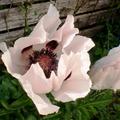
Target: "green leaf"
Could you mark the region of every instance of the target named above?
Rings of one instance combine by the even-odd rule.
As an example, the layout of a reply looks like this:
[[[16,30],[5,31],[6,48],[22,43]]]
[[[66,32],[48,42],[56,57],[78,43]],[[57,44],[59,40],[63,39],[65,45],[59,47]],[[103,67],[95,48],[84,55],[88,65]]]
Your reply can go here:
[[[27,120],[37,120],[35,116],[31,114],[31,115],[28,116]]]

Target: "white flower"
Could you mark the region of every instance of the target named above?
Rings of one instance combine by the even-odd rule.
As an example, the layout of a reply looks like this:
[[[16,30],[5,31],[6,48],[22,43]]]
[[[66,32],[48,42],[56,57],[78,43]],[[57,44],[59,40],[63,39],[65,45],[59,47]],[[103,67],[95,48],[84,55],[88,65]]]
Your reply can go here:
[[[18,79],[28,96],[32,99],[38,110],[40,114],[45,115],[58,111],[59,107],[52,104],[46,96],[45,94],[51,92],[57,101],[67,102],[70,101],[75,100],[78,98],[85,97],[89,93],[91,86],[91,81],[87,73],[89,69],[90,63],[88,51],[94,46],[94,44],[91,39],[82,36],[76,35],[79,32],[77,28],[74,28],[74,19],[72,15],[68,15],[66,20],[62,27],[57,30],[61,22],[59,18],[59,13],[53,5],[50,5],[48,12],[45,16],[43,16],[36,26],[33,31],[28,37],[24,37],[19,39],[15,42],[14,46],[7,49],[4,43],[3,44],[1,50],[5,53],[2,55],[2,59],[6,67],[8,72],[13,76]]]
[[[91,79],[93,83],[93,87],[91,88],[99,90],[104,89],[113,89],[115,91],[118,89],[120,89],[120,46],[119,46],[117,47],[116,47],[110,50],[107,56],[104,57],[97,61],[93,66],[90,72]]]

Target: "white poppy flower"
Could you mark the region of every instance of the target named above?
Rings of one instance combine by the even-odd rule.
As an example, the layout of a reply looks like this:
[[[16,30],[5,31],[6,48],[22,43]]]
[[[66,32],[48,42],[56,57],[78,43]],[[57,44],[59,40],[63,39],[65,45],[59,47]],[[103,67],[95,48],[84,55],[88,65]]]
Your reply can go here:
[[[85,97],[89,93],[91,86],[91,81],[87,73],[89,69],[90,63],[88,51],[95,45],[90,38],[85,37],[77,35],[75,35],[79,32],[77,28],[74,28],[74,18],[72,15],[68,15],[66,20],[62,27],[57,30],[61,22],[59,18],[59,14],[55,7],[51,3],[47,14],[43,16],[36,26],[33,31],[28,37],[24,37],[19,39],[15,42],[14,47],[7,48],[3,42],[1,45],[1,50],[5,53],[2,55],[2,59],[6,67],[8,72],[13,76],[18,79],[28,96],[32,99],[38,110],[40,114],[45,115],[55,112],[58,112],[59,107],[52,104],[49,100],[45,94],[51,92],[55,99],[59,101],[66,102],[74,100],[78,98]]]
[[[115,91],[119,89],[120,89],[120,46],[119,46],[117,47],[116,47],[110,50],[107,56],[104,57],[97,61],[93,66],[90,71],[90,73],[91,79],[93,83],[93,87],[91,88],[99,90],[104,89],[113,89]]]

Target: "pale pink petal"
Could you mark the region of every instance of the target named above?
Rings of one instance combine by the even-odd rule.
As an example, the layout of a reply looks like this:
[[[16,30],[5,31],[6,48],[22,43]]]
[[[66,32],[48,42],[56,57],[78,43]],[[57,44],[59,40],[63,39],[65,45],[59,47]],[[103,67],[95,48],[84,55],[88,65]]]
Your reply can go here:
[[[41,42],[39,38],[28,37],[24,37],[19,39],[15,42],[14,47],[10,47],[2,56],[2,59],[4,63],[8,68],[8,65],[12,72],[14,73],[18,73],[23,75],[26,71],[26,62],[22,59],[21,54],[22,56],[21,52],[23,49],[32,45],[40,44]],[[6,47],[5,49],[7,49]]]
[[[55,74],[53,70],[51,73],[50,79],[51,79],[53,83],[53,87],[52,90],[56,91],[60,88],[61,84],[60,80],[56,74]],[[61,80],[62,80],[62,79],[61,78]]]
[[[90,66],[90,61],[89,54],[85,51],[82,52],[78,53],[75,54],[71,52],[69,55],[65,54],[61,55],[60,60],[59,58],[57,73],[57,78],[55,79],[58,79],[54,81],[55,83],[54,89],[56,92],[59,88],[60,89],[61,86],[66,77],[70,74],[73,69],[73,68],[76,64],[77,68],[75,68],[75,73],[76,72],[78,71],[76,69],[79,68],[80,72],[79,71],[79,75],[81,71],[82,74],[87,74],[88,71]]]
[[[120,53],[120,46],[113,48],[109,51],[108,55],[112,55]]]
[[[2,53],[2,58],[1,56],[3,63],[4,61],[4,63],[6,67],[8,72],[11,73],[17,72],[16,71],[16,70],[12,61],[11,56],[9,51],[7,50],[3,55]]]
[[[88,76],[88,78],[78,75],[74,75],[74,73],[72,73],[71,77],[67,80],[63,82],[63,84],[61,88],[62,89],[57,90],[59,91],[52,92],[52,93],[57,101],[67,102],[76,100],[78,98],[82,98],[86,96],[90,91],[91,86],[91,82],[89,78]]]
[[[24,37],[19,39],[15,42],[14,47],[10,48],[9,49],[9,53],[12,60],[12,64],[15,64],[13,66],[18,68],[19,69],[15,71],[18,73],[23,74],[26,72],[27,68],[26,68],[28,64],[27,62],[29,62],[29,60],[27,61],[22,57],[22,53],[21,53],[24,48],[35,45],[42,43],[41,42],[39,38],[28,37]]]
[[[26,70],[25,69],[25,65],[18,61],[21,61],[17,59],[19,59],[17,54],[14,54],[14,52],[15,52],[13,48],[11,48],[8,50],[3,54],[2,55],[2,60],[4,63],[6,67],[8,72],[11,73],[13,73],[24,74]]]
[[[80,52],[80,63],[81,61],[80,66],[81,70],[83,73],[87,73],[89,71],[91,62],[90,61],[90,57],[88,53],[84,51]]]
[[[61,55],[61,57],[58,64],[58,74],[57,72],[58,76],[64,76],[62,75],[70,73],[72,68],[73,68],[73,64],[76,65],[77,63],[77,68],[81,69],[82,74],[83,73],[87,73],[89,69],[90,65],[90,58],[88,52],[84,51],[78,53],[74,53],[72,51],[69,55],[65,54]],[[62,68],[60,67],[63,66]],[[79,65],[81,66],[78,66]]]
[[[42,18],[44,27],[46,31],[50,34],[51,34],[56,31],[56,30],[61,23],[61,20],[58,18],[60,17],[59,13],[56,8],[56,7],[51,4],[50,5],[50,6],[47,14]]]
[[[43,115],[47,115],[53,113],[57,113],[59,109],[59,107],[50,103],[49,99],[44,95],[39,95],[39,96],[34,94],[34,95],[33,97],[33,93],[31,97],[31,95],[28,96],[33,100],[33,102],[35,105],[39,113]]]
[[[38,96],[40,95],[38,95],[33,92],[33,87],[36,83],[36,79],[32,79],[35,80],[35,84],[33,84],[32,86],[31,81],[27,81],[30,80],[30,75],[28,77],[27,75],[30,71],[30,70],[23,76],[19,75],[21,74],[16,74],[18,71],[11,58],[10,51],[6,51],[2,56],[2,60],[3,60],[8,72],[14,77],[18,79],[21,84],[23,88],[31,99],[33,100],[33,102],[36,106],[40,114],[45,115],[50,114],[56,112],[58,112],[59,107],[56,106],[51,104],[49,100],[47,100],[46,96],[42,95]],[[38,74],[42,75],[39,77],[44,77],[44,73],[37,68],[36,70],[38,70],[38,72],[41,72]],[[46,89],[46,86],[45,87],[44,89],[47,91],[51,86],[48,88]],[[43,86],[45,82],[44,81],[40,81],[44,83],[42,84]],[[33,74],[35,73],[30,74],[32,75],[35,77],[36,73],[34,76]],[[40,83],[39,87],[42,85]],[[39,67],[37,65],[37,64],[35,66]],[[46,85],[47,85],[48,85],[47,83],[46,81]],[[41,82],[37,82],[39,83]],[[42,88],[41,89],[42,91]]]
[[[0,45],[0,49],[3,53],[7,51],[8,50],[7,46],[5,42],[1,42]]]
[[[43,115],[47,115],[55,112],[58,112],[59,109],[60,108],[52,104],[51,103],[47,97],[45,95],[41,94],[42,95],[35,94],[32,88],[32,86],[28,80],[29,79],[28,77],[25,81],[22,77],[22,76],[15,75],[13,76],[17,77],[23,88],[26,92],[29,97],[31,98],[37,109],[39,113]]]
[[[47,38],[47,34],[44,28],[43,23],[41,23],[41,20],[37,25],[36,27],[35,25],[35,27],[29,36],[29,37],[33,38],[31,37],[36,38],[38,38],[42,44],[43,43],[45,42]]]
[[[99,89],[97,90],[104,89],[108,89],[112,87],[111,85],[114,85],[114,79],[117,79],[115,77],[117,76],[114,76],[115,72],[117,73],[119,71],[114,71],[114,68],[112,67],[107,67],[109,68],[102,69],[95,74],[91,76],[92,81],[93,83],[93,87],[91,88],[95,89]],[[94,80],[97,79],[97,82]],[[110,73],[114,72],[113,73],[113,74]]]
[[[115,65],[115,64],[120,62],[120,51],[119,53],[120,46],[117,47],[112,49],[111,49],[107,56],[104,57],[97,61],[93,68],[92,67],[92,71],[96,71],[102,68],[104,68],[108,66]]]
[[[65,77],[67,70],[68,65],[72,56],[71,54],[67,56],[66,54],[62,54],[60,57],[58,64],[57,76],[58,74],[59,77],[63,77],[61,76]]]
[[[30,35],[30,36],[34,37],[38,37],[43,38],[41,36],[46,37],[47,33],[46,35],[46,31],[49,35],[50,34],[54,33],[60,24],[61,22],[59,18],[59,13],[55,7],[51,4],[50,5],[50,6],[46,15],[45,15],[40,19],[38,23],[35,27],[33,31]]]
[[[113,87],[111,88],[114,89],[114,91],[120,90],[120,73],[117,77],[117,79]]]
[[[72,70],[71,66],[72,68],[71,63],[74,63],[74,60],[73,53],[72,53],[68,55],[66,54],[62,54],[59,59],[57,72],[57,76],[53,76],[57,79],[54,79],[54,89],[55,91],[59,90],[62,84],[65,79],[70,73]]]
[[[41,94],[45,93],[49,93],[52,89],[53,85],[52,87],[52,79],[47,79],[42,69],[38,63],[34,64],[32,64],[30,68],[27,72],[28,73],[25,73],[22,77],[22,79],[27,80],[25,79],[29,80],[30,84],[31,83],[33,91],[36,93]]]
[[[74,17],[72,15],[68,15],[65,22],[61,28],[59,30],[58,28],[58,32],[57,30],[51,39],[56,40],[59,42],[62,42],[60,44],[64,47],[66,47],[68,44],[69,46],[69,44],[73,39],[75,36],[75,35],[79,33],[79,30],[76,28],[74,28]]]
[[[68,64],[66,74],[67,72],[67,71],[71,70],[71,74],[69,78],[67,80],[63,81],[61,88],[57,91],[52,92],[52,93],[55,97],[55,99],[59,101],[66,102],[73,100],[76,100],[77,98],[81,98],[86,96],[90,91],[91,86],[91,82],[88,75],[86,74],[88,73],[83,72],[81,68],[80,69],[81,63],[80,54],[73,54],[73,55]]]
[[[69,45],[65,48],[64,47],[64,52],[69,53],[72,51],[72,52],[77,53],[75,52],[85,51],[83,50],[88,51],[93,47],[95,46],[93,45],[95,45],[91,39],[83,36],[78,35],[74,37],[74,38]]]
[[[120,79],[120,56],[119,47],[115,47],[117,48],[113,48],[107,56],[102,58],[95,63],[95,65],[93,65],[90,71],[90,73],[91,79],[93,83],[93,87],[91,88],[96,89],[114,89],[116,91],[118,89],[120,89],[120,86],[116,84],[119,83]]]
[[[96,90],[107,89],[114,89],[116,92],[116,89],[120,89],[120,88],[119,84],[116,83],[119,83],[120,79],[120,69],[116,68],[113,66],[109,66],[109,67],[102,69],[98,71],[94,75],[91,73],[90,72],[91,79],[93,83],[93,85],[92,89],[98,89]]]
[[[41,44],[42,42],[41,43],[41,38],[29,37],[21,37],[23,38],[19,38],[18,41],[17,39],[14,45],[14,48],[18,51],[20,51],[27,47],[32,45]]]

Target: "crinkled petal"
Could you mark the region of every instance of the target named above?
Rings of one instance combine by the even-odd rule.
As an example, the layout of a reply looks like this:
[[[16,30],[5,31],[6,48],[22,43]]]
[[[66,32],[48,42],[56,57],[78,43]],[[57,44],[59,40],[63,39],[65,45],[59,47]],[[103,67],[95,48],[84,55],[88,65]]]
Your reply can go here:
[[[33,93],[32,96],[30,94],[29,96],[33,101],[39,113],[43,115],[47,115],[53,113],[57,113],[59,109],[59,107],[55,105],[51,104],[51,103],[48,98],[44,95],[38,95],[40,96],[36,95],[33,96]]]
[[[27,72],[23,77],[24,80],[29,79],[30,83],[31,82],[34,92],[39,93],[46,93],[50,91],[51,91],[52,87],[52,79],[49,80],[48,78],[47,80],[42,69],[39,65],[40,64],[33,64]],[[16,65],[12,59],[11,56],[10,51],[8,51],[6,52],[2,55],[2,60],[3,60],[8,72],[12,74],[15,73],[22,73],[20,72],[24,70],[22,68],[25,68],[23,67],[21,68],[21,66]]]
[[[83,51],[80,53],[80,60],[81,64],[80,62],[81,67],[80,65],[81,70],[83,73],[87,73],[89,71],[91,62],[90,61],[90,57],[88,53],[89,52]]]
[[[8,72],[10,73],[14,73],[16,70],[13,63],[12,62],[11,55],[10,57],[10,52],[7,50],[2,56],[2,60],[4,63],[6,67]]]
[[[78,98],[82,98],[86,96],[90,91],[91,86],[91,82],[89,78],[85,78],[82,76],[78,75],[74,75],[72,74],[70,78],[68,80],[64,81],[62,86],[60,90],[59,88],[59,90],[52,93],[57,101],[67,102],[72,101],[74,101]]]
[[[63,48],[70,44],[70,43],[73,39],[75,36],[75,35],[79,33],[79,30],[76,28],[74,28],[74,17],[72,15],[68,15],[64,24],[61,28],[57,30],[51,39],[56,40],[59,42],[61,42],[61,44],[63,47]]]
[[[93,73],[90,73],[91,79],[93,83],[93,85],[92,89],[98,89],[96,90],[107,89],[114,89],[115,90],[119,88],[117,86],[116,88],[116,84],[120,81],[120,70],[119,69],[114,67],[115,66],[109,66],[109,67],[102,69],[98,71],[93,75]],[[119,87],[120,90],[120,85]]]
[[[44,28],[43,23],[41,23],[41,20],[35,27],[29,36],[29,37],[38,38],[40,39],[41,43],[45,43],[47,38],[47,34]]]
[[[59,101],[66,102],[70,101],[75,100],[78,98],[80,98],[84,97],[90,92],[91,84],[91,80],[90,80],[88,75],[86,74],[88,73],[84,73],[80,67],[81,65],[80,58],[80,54],[73,54],[73,55],[69,62],[67,67],[67,71],[66,72],[70,70],[71,70],[71,74],[67,80],[63,81],[61,88],[57,91],[52,92],[52,93],[55,97],[55,99]]]
[[[21,84],[23,88],[26,92],[29,97],[31,98],[37,109],[39,113],[43,115],[47,115],[55,112],[58,112],[59,109],[60,108],[52,104],[51,103],[47,97],[45,97],[47,96],[42,94],[40,95],[37,94],[33,91],[32,86],[28,79],[29,79],[28,77],[25,81],[22,76],[14,75],[14,77],[16,77],[19,81]]]
[[[66,78],[71,72],[72,70],[73,72],[73,67],[77,64],[77,68],[79,68],[81,73],[83,74],[87,74],[88,71],[90,66],[90,61],[89,54],[85,51],[83,51],[79,53],[72,53],[72,51],[69,55],[65,54],[61,55],[60,60],[59,58],[57,73],[57,78],[55,79],[58,79],[54,81],[55,83],[54,89],[55,91],[59,89],[60,89],[61,86],[63,82]],[[77,60],[78,62],[78,63],[76,62]],[[73,65],[74,63],[74,66]]]
[[[44,17],[45,18],[42,18],[44,22],[43,22],[45,30],[49,33],[51,34],[55,32],[58,27],[61,23],[61,20],[58,18],[60,17],[59,13],[56,8],[56,7],[51,4],[50,5],[48,12]]]
[[[64,66],[66,65],[67,69],[66,67],[66,73],[70,73],[73,68],[76,64],[78,66],[76,67],[82,70],[80,70],[83,74],[88,72],[90,65],[90,58],[88,52],[84,51],[76,53],[71,52],[69,55],[65,54],[63,56],[63,60],[61,59],[62,60],[61,63],[65,65]],[[62,67],[61,66],[63,65],[59,65],[59,62],[58,65],[58,71],[62,72],[61,71]],[[65,72],[63,73],[62,71],[63,75]],[[78,60],[78,64],[77,62]],[[73,65],[74,63],[74,66]]]
[[[40,95],[36,94],[33,90],[33,87],[36,83],[36,79],[32,79],[35,80],[35,84],[33,84],[32,86],[31,81],[27,81],[30,80],[30,74],[28,77],[27,74],[30,73],[30,69],[24,76],[19,75],[21,74],[16,74],[17,72],[18,67],[17,69],[15,65],[14,67],[14,64],[11,58],[9,51],[8,51],[6,52],[2,55],[2,60],[3,60],[8,72],[14,77],[18,79],[21,84],[23,88],[26,92],[28,95],[32,100],[38,110],[40,114],[45,115],[50,114],[56,112],[58,112],[59,108],[59,107],[56,106],[51,104],[49,100],[48,101],[45,95]],[[37,70],[41,73],[38,73],[42,76],[39,77],[44,77],[44,75],[42,74],[45,74],[41,72],[43,71],[38,70],[38,68],[35,70]],[[47,89],[51,88],[50,87],[48,88],[43,88],[47,90]],[[33,75],[35,77],[32,72],[31,75]],[[41,86],[41,85],[40,83],[39,87]],[[44,83],[42,84],[43,86],[44,84]],[[46,84],[47,86],[47,81]],[[41,82],[37,82],[39,83]],[[36,65],[37,67],[37,64]],[[41,89],[42,91],[42,88]]]
[[[32,45],[40,44],[41,42],[39,38],[28,37],[24,37],[19,39],[15,42],[14,47],[10,47],[6,52],[6,48],[7,49],[4,43],[3,44],[4,48],[5,50],[3,51],[5,51],[3,55],[2,54],[2,59],[8,70],[13,72],[14,73],[24,74],[26,71],[26,64],[24,60],[22,59],[21,54],[22,56],[21,52],[23,49]],[[2,47],[1,49],[3,49]],[[10,69],[12,70],[9,70]]]
[[[50,5],[50,6],[46,15],[43,16],[35,27],[33,31],[30,36],[41,37],[42,34],[46,32],[49,34],[49,35],[54,33],[58,27],[60,25],[61,21],[59,18],[59,13],[55,7],[51,4]]]
[[[120,86],[116,83],[119,83],[120,79],[120,56],[119,47],[115,47],[117,48],[113,48],[107,56],[102,58],[95,63],[95,65],[93,65],[90,71],[90,73],[91,79],[93,83],[93,87],[91,88],[96,89],[114,89],[116,91],[118,89],[120,89]]]
[[[41,94],[50,92],[52,89],[52,79],[48,79],[46,78],[44,73],[42,69],[39,64],[40,63],[35,63],[37,64],[32,64],[30,68],[27,72],[28,73],[25,73],[22,77],[22,79],[27,80],[25,79],[29,80],[30,84],[31,83],[33,91],[36,93]]]
[[[26,66],[20,62],[18,61],[20,61],[19,56],[19,55],[13,53],[15,52],[13,48],[11,48],[8,50],[3,54],[2,55],[2,60],[4,63],[6,67],[8,72],[11,73],[11,72],[14,73],[24,74],[26,70],[25,68]]]
[[[120,51],[120,46],[116,47],[110,50],[110,51],[107,56],[104,57],[98,60],[92,69],[92,71],[96,71],[96,73],[98,69],[99,71],[99,69],[114,65],[117,63],[119,63],[120,59],[120,53],[119,49]]]
[[[33,37],[21,37],[23,38],[19,38],[18,41],[17,39],[14,45],[14,48],[18,51],[20,51],[27,47],[31,46],[32,45],[41,44],[42,42],[41,43],[42,38],[39,38],[35,37],[37,38]]]
[[[60,77],[64,76],[64,78],[67,71],[68,65],[72,56],[72,54],[68,55],[64,54],[62,54],[59,60],[58,66],[57,75]]]
[[[72,53],[68,55],[66,54],[62,54],[60,57],[58,64],[57,75],[55,80],[54,78],[54,87],[55,89],[54,88],[55,91],[59,90],[62,84],[65,79],[70,73],[72,70],[71,62],[72,63],[74,63],[74,60],[73,53]]]
[[[51,89],[55,91],[58,90],[60,88],[61,84],[60,80],[56,74],[55,74],[53,70],[51,73],[50,79],[52,79],[53,83],[53,89]]]
[[[65,48],[64,47],[64,52],[69,54],[71,51],[75,53],[77,52],[84,51],[82,50],[89,51],[93,46],[94,48],[94,44],[95,45],[91,39],[83,36],[78,35],[74,37],[74,38],[69,45]]]
[[[7,51],[8,50],[7,46],[5,42],[1,42],[0,45],[0,49],[3,53]]]
[[[26,63],[26,61],[22,58],[22,54],[21,51],[25,48],[33,45],[40,44],[41,42],[39,38],[28,37],[24,37],[19,39],[15,42],[14,47],[9,48],[8,51],[6,51],[3,55],[4,57],[2,58],[6,61],[9,61],[5,63],[7,64],[5,65],[9,64],[9,65],[14,67],[9,67],[13,69],[11,70],[15,72],[15,73],[24,74],[26,72],[27,68],[26,68],[28,63]],[[9,59],[7,60],[4,59]]]
[[[115,91],[120,90],[120,82],[119,77],[120,79],[120,74],[116,77],[118,78],[115,83],[113,87],[111,88]]]
[[[120,45],[117,47],[113,48],[109,51],[108,55],[112,55],[120,53]]]

